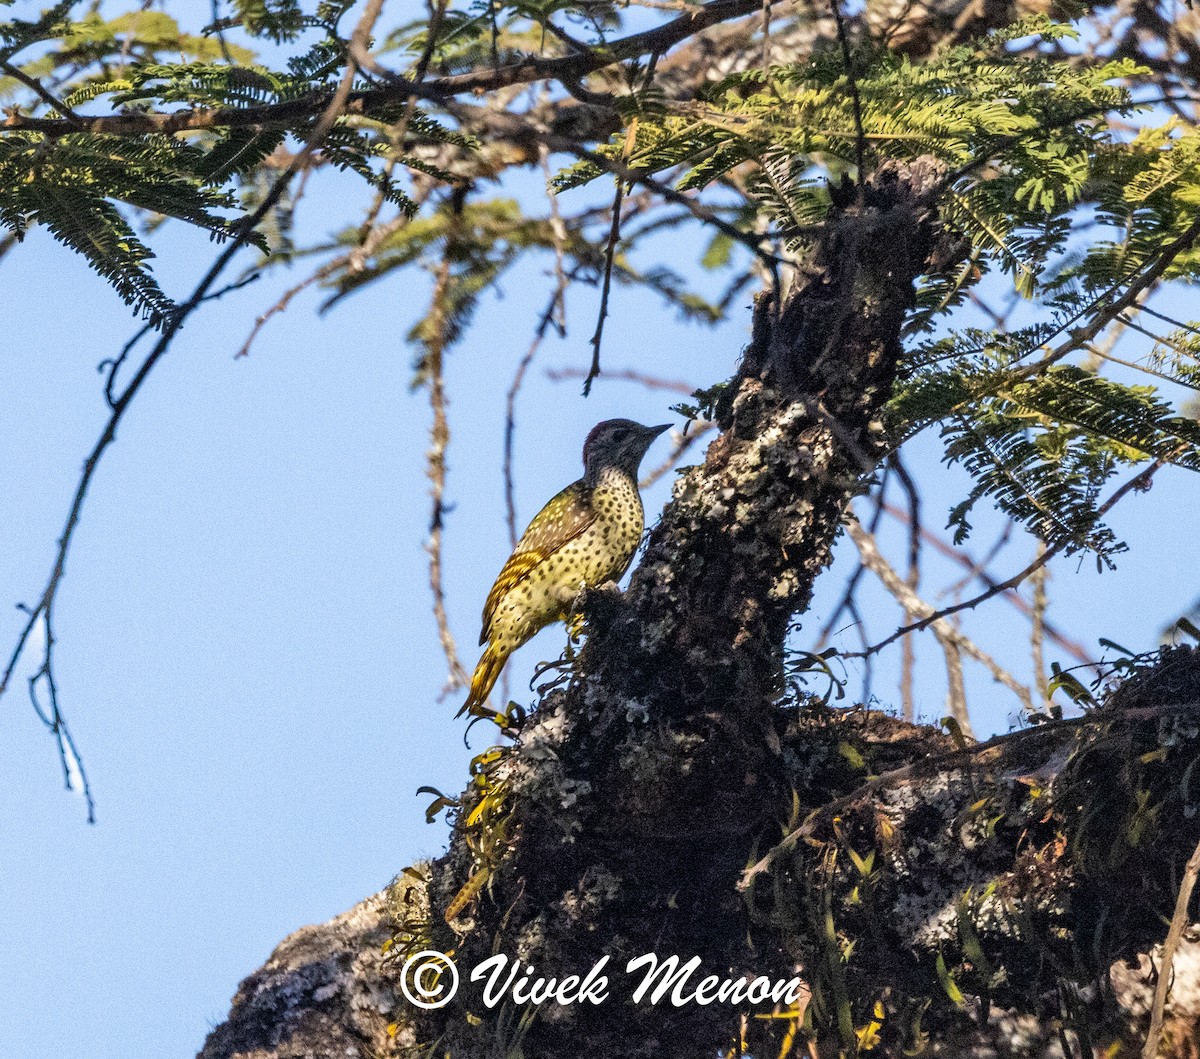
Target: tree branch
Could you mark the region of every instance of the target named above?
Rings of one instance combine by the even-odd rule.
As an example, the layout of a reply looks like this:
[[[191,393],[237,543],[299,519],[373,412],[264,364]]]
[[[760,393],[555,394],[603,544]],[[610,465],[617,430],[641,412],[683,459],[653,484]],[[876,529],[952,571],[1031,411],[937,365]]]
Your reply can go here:
[[[395,102],[415,97],[442,102],[456,96],[546,80],[572,83],[615,63],[665,51],[710,27],[760,11],[764,0],[713,0],[658,27],[627,36],[605,46],[589,49],[586,53],[550,58],[527,56],[517,63],[420,81],[396,76],[384,87],[347,93],[339,112],[366,115]],[[95,116],[77,115],[78,120],[37,118],[11,113],[0,124],[0,129],[37,131],[54,137],[81,130],[93,133],[123,135],[176,132],[239,126],[293,125],[328,109],[337,93],[317,93],[283,102],[243,108],[235,107]],[[350,69],[357,68],[351,56]]]
[[[942,609],[916,622],[903,626],[883,640],[878,642],[861,652],[848,653],[845,657],[860,658],[875,654],[901,637],[928,627],[935,621],[966,609],[971,609],[1001,593],[1015,588],[1048,563],[1065,545],[1065,541],[1042,550],[1032,563],[1003,582],[993,582],[986,591],[970,599]],[[1143,491],[1148,488],[1153,477],[1163,465],[1163,461],[1156,460],[1138,474],[1120,486],[1097,510],[1098,517],[1102,517],[1118,502],[1131,491]]]
[[[154,345],[122,392],[113,400],[111,396],[112,377],[120,363],[121,357],[114,361],[108,386],[111,413],[98,439],[87,457],[69,509],[50,573],[37,603],[26,611],[28,617],[0,679],[0,698],[6,692],[28,642],[39,621],[46,622],[46,639],[41,670],[52,681],[54,639],[49,622],[65,572],[66,561],[90,486],[103,455],[115,439],[118,426],[148,377],[167,352],[184,322],[208,297],[211,288],[257,226],[278,202],[294,175],[303,168],[335,123],[350,93],[356,67],[350,62],[341,82],[318,119],[304,147],[272,184],[255,210],[247,217],[185,301],[168,316]],[[355,32],[364,28],[368,35],[382,5],[382,0],[370,0]],[[89,797],[89,822],[95,821]],[[54,717],[59,718],[55,691]]]
[[[1018,698],[1027,714],[1035,713],[1029,690],[973,641],[944,618],[935,617],[936,609],[920,598],[881,555],[875,541],[855,519],[847,522],[847,531],[858,549],[864,566],[871,570],[907,612],[929,620],[929,625],[944,645],[962,651],[985,667],[995,680],[1010,690]],[[961,713],[953,714],[967,736],[973,737],[965,707]],[[958,696],[963,695],[960,687]]]

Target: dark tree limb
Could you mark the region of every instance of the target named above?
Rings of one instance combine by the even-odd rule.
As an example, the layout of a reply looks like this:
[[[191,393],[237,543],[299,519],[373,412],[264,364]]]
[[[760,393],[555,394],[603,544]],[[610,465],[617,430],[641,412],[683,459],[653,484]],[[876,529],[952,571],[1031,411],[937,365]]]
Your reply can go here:
[[[884,449],[878,415],[891,390],[900,354],[899,329],[940,234],[936,216],[922,202],[941,170],[920,160],[907,167],[884,168],[859,188],[835,189],[835,206],[821,237],[781,305],[768,292],[758,300],[753,341],[717,409],[721,432],[703,464],[684,473],[623,599],[593,598],[588,639],[563,688],[549,694],[489,779],[491,826],[515,837],[489,862],[477,853],[490,845],[477,824],[460,823],[449,854],[432,868],[433,940],[469,966],[497,948],[518,952],[544,974],[567,975],[616,947],[614,961],[654,949],[700,955],[723,966],[791,965],[779,943],[751,953],[744,944],[748,921],[735,885],[753,843],[776,831],[790,782],[781,743],[789,721],[777,705],[785,690],[783,645],[794,614],[805,609],[851,499],[865,488]],[[729,1013],[710,1009],[644,1012],[574,1008],[554,1021],[535,1020],[521,1042],[527,1054],[713,1055],[728,1043]],[[461,1004],[483,1020],[477,1027],[463,1019],[459,1000],[420,1028],[420,1037],[441,1039],[456,1054],[473,1054],[506,1026],[506,1012],[487,1013],[468,988]],[[437,909],[449,909],[454,930],[438,926]],[[478,792],[468,793],[465,813],[478,805]]]
[[[1194,876],[1200,817],[1182,811],[1195,802],[1184,781],[1200,758],[1200,653],[1173,648],[1128,678],[1100,709],[1078,718],[1033,727],[960,748],[943,735],[867,711],[800,710],[781,733],[803,798],[825,802],[806,821],[804,836],[743,884],[750,926],[736,904],[701,925],[708,934],[744,929],[762,939],[769,921],[818,982],[824,973],[804,910],[814,888],[830,887],[837,934],[856,943],[842,974],[854,1021],[880,997],[889,1005],[876,1055],[897,1058],[917,1047],[899,1000],[904,990],[922,1003],[925,1055],[1059,1059],[1088,1041],[1086,1054],[1139,1055],[1152,1031],[1161,1056],[1192,1057],[1200,1026],[1200,944],[1181,927],[1196,916],[1183,891]],[[429,1043],[431,1025],[404,1006],[399,987],[399,958],[383,958],[386,945],[430,924],[429,866],[421,866],[341,917],[294,934],[239,989],[229,1020],[210,1035],[200,1059],[281,1059],[298,1056],[398,1056],[418,1042]],[[590,962],[588,917],[615,913],[587,903],[621,881],[603,877],[597,864],[566,907],[544,906],[540,932],[502,938],[501,952],[521,943],[546,945],[554,913],[581,916],[577,967]],[[712,1054],[678,1022],[667,1031],[672,1013],[660,1007],[624,1030],[622,1054]],[[725,815],[698,822],[686,837],[697,855],[690,867],[739,836]],[[494,1024],[479,1040],[440,1041],[458,1058],[491,1055],[503,1032]],[[642,831],[642,852],[681,858],[680,834]],[[641,913],[658,932],[650,948],[668,949],[680,927],[647,907]],[[947,997],[934,964],[940,959],[956,971],[962,1002]],[[567,1055],[594,1055],[593,1037],[575,1022]],[[847,849],[876,857],[870,885],[849,864]],[[551,1030],[535,1021],[525,1054],[541,1054]],[[875,776],[847,764],[835,748],[854,744]],[[990,977],[960,963],[965,937],[972,941],[972,960],[990,961]],[[542,739],[542,772],[553,772],[561,762]],[[820,875],[804,869],[805,862],[829,861],[833,849],[842,852]],[[690,881],[687,872],[676,877],[676,913]],[[603,938],[596,944],[616,952],[631,939]],[[839,1041],[826,1039],[816,1054],[837,1055]],[[847,904],[851,883],[868,897]],[[528,947],[520,954],[553,974]],[[706,747],[693,744],[690,760],[702,760]],[[1165,1012],[1159,1034],[1151,1024],[1155,1012]],[[626,1016],[607,1006],[610,1026]],[[459,967],[471,967],[470,954],[458,951]],[[769,953],[759,950],[757,970],[765,970]],[[653,874],[655,865],[643,859],[640,873]]]
[[[607,45],[548,59],[530,55],[511,65],[487,67],[463,73],[421,80],[392,76],[387,86],[348,93],[342,111],[347,114],[369,114],[383,106],[416,98],[436,101],[545,80],[574,84],[590,74],[627,60],[665,52],[706,29],[760,11],[764,0],[714,0],[650,30],[631,34]],[[38,118],[11,112],[0,123],[0,129],[35,131],[54,136],[80,131],[126,135],[175,132],[233,126],[287,125],[314,117],[331,103],[334,91],[262,106],[103,115],[75,115],[74,119]]]

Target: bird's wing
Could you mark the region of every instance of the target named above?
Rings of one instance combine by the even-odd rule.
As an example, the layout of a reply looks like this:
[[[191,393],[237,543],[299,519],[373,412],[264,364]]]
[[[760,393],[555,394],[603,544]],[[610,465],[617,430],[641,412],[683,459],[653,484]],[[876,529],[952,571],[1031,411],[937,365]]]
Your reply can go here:
[[[589,501],[584,483],[580,480],[566,487],[553,497],[530,523],[497,578],[488,595],[483,612],[480,645],[487,641],[491,620],[499,603],[509,591],[527,577],[531,571],[562,547],[585,531],[596,520],[596,514]]]

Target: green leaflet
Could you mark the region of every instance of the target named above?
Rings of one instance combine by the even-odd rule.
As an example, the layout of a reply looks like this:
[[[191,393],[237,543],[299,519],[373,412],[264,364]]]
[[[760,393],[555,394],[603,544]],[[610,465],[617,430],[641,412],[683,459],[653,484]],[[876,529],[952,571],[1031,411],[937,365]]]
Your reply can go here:
[[[305,139],[313,118],[304,111],[274,123],[221,127],[173,135],[74,133],[52,137],[24,130],[0,131],[0,224],[19,234],[36,223],[87,258],[96,273],[107,280],[127,303],[158,325],[173,307],[150,273],[151,250],[135,233],[136,212],[181,220],[224,237],[237,227],[240,211],[252,209],[264,160],[290,137]],[[72,21],[73,3],[60,3],[34,22],[0,22],[0,55],[11,55],[40,42],[48,46],[24,67],[24,73],[47,81],[67,71],[67,82],[59,91],[65,108],[76,109],[102,100],[102,111],[185,108],[212,110],[263,107],[331,91],[345,62],[344,43],[337,34],[337,21],[350,5],[346,0],[323,0],[312,14],[303,14],[294,0],[251,0],[237,5],[238,14],[250,32],[284,41],[300,28],[325,31],[278,70],[253,64],[250,52],[232,43],[184,33],[176,20],[162,11],[137,9],[106,20],[93,10]],[[355,173],[404,212],[413,213],[416,205],[383,163],[388,159],[444,179],[448,175],[393,144],[389,127],[406,115],[411,139],[426,143],[451,143],[472,151],[473,141],[401,100],[378,108],[372,117],[344,118],[326,137],[322,157],[335,167]],[[27,111],[57,116],[11,77],[0,83],[0,91],[17,94]],[[271,215],[249,241],[266,252],[269,234],[285,238],[286,217]],[[251,185],[241,201],[232,192],[234,181]]]
[[[1200,423],[1180,416],[1149,386],[1126,385],[1071,365],[1058,365],[1025,379],[1016,368],[986,366],[976,359],[920,372],[902,386],[888,409],[894,431],[903,436],[930,423],[940,422],[946,462],[962,464],[975,482],[968,496],[952,509],[949,520],[958,544],[970,533],[970,511],[984,497],[1049,544],[1068,553],[1088,549],[1105,563],[1125,547],[1097,518],[1098,490],[1122,466],[1155,459],[1200,472]]]
[[[20,235],[33,224],[43,224],[54,237],[85,256],[97,273],[109,281],[126,302],[153,322],[159,324],[174,306],[151,277],[147,263],[153,255],[114,204],[114,200],[154,213],[176,217],[224,236],[231,232],[230,222],[214,211],[228,209],[233,203],[229,195],[205,186],[191,171],[200,155],[171,138],[157,137],[126,143],[79,132],[48,142],[33,134],[0,137],[0,224]]]

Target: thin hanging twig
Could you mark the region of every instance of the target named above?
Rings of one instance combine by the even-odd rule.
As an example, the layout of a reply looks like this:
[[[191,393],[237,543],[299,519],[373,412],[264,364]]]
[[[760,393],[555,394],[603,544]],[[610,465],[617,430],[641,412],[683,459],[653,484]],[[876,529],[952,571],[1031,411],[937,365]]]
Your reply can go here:
[[[432,416],[427,464],[427,475],[431,483],[432,506],[426,551],[429,557],[429,583],[433,598],[433,609],[440,642],[447,662],[448,672],[443,697],[458,688],[467,686],[470,679],[458,656],[456,643],[448,621],[442,575],[442,546],[445,510],[446,452],[450,439],[444,384],[444,361],[448,298],[450,293],[453,240],[448,238],[437,272],[430,310],[431,327],[424,364]]]
[[[295,174],[303,169],[342,113],[352,88],[356,67],[350,60],[342,79],[315,124],[305,145],[273,183],[257,207],[243,221],[186,300],[165,318],[159,337],[119,396],[110,400],[111,414],[85,462],[59,540],[54,562],[37,604],[23,608],[28,616],[0,679],[0,698],[6,692],[25,649],[40,621],[46,623],[42,662],[35,679],[44,679],[53,692],[50,715],[61,755],[69,748],[88,799],[88,822],[94,822],[94,807],[81,762],[57,703],[57,686],[53,682],[53,609],[65,572],[66,562],[87,494],[103,455],[116,438],[117,429],[132,402],[157,364],[163,359],[184,322],[208,297],[211,289],[237,252],[243,247],[256,227],[279,202]],[[379,15],[383,0],[370,0],[354,31],[354,37],[366,39]],[[35,708],[44,720],[47,715],[35,701]],[[69,778],[71,763],[62,758]]]
[[[1064,541],[1049,547],[1028,566],[1003,582],[996,582],[984,592],[970,599],[942,609],[914,623],[901,627],[883,640],[872,645],[863,652],[849,653],[846,657],[865,657],[876,653],[903,636],[927,627],[935,621],[966,609],[971,609],[1001,593],[1018,586],[1055,556],[1066,545]],[[1148,488],[1153,476],[1163,465],[1163,460],[1156,460],[1145,469],[1119,487],[1097,511],[1097,516],[1102,517],[1118,502],[1131,491],[1142,491]]]
[[[625,192],[625,182],[618,176],[612,206],[612,216],[609,233],[604,252],[604,269],[596,327],[590,341],[592,352],[590,367],[584,381],[582,393],[584,397],[589,396],[592,384],[600,373],[600,353],[605,320],[608,314],[608,304],[616,249],[620,234],[621,206]]]
[[[1162,951],[1147,1037],[1142,1055],[1144,1059],[1157,1059],[1162,1033],[1163,1017],[1167,996],[1171,983],[1173,964],[1178,945],[1189,922],[1189,909],[1192,893],[1200,871],[1200,844],[1198,844],[1187,862],[1178,893],[1174,910]]]
[[[515,407],[517,398],[529,368],[549,329],[553,324],[562,338],[566,335],[561,323],[555,323],[555,317],[564,301],[566,287],[574,276],[573,272],[560,277],[544,311],[541,315],[530,344],[518,365],[506,396],[506,415],[503,454],[503,470],[506,511],[506,520],[511,546],[517,544],[517,518],[515,504],[514,448],[516,423]]]

